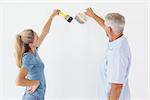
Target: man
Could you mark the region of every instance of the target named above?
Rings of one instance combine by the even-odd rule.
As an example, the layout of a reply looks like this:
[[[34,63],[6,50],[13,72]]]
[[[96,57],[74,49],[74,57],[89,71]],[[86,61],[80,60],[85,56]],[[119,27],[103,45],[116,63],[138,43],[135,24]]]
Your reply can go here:
[[[131,55],[129,46],[127,40],[123,35],[123,32],[125,24],[125,19],[121,14],[117,13],[110,13],[106,15],[105,20],[95,14],[91,8],[87,8],[85,14],[89,16],[95,20],[105,31],[109,39],[108,47],[105,54],[104,60],[102,61],[100,73],[100,84],[102,88],[101,89],[101,95],[100,100],[130,100],[130,92],[128,82],[128,75],[130,67],[131,59]]]

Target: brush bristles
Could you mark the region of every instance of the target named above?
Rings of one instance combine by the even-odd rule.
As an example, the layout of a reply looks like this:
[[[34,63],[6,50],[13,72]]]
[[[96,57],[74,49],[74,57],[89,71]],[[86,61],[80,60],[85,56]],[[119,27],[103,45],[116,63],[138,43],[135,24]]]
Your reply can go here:
[[[84,24],[84,21],[79,18],[79,16],[76,16],[75,18],[77,21],[78,22],[81,24]]]
[[[82,13],[78,13],[75,17],[75,18],[77,21],[78,22],[81,24],[84,24],[87,20],[86,21],[86,16]]]

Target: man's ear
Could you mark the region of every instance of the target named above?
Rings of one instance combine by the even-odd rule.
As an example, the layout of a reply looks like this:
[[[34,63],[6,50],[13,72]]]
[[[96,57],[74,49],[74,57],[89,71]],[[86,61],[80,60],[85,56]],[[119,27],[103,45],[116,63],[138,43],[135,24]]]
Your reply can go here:
[[[107,30],[107,32],[111,34],[112,32],[112,28],[109,26]]]

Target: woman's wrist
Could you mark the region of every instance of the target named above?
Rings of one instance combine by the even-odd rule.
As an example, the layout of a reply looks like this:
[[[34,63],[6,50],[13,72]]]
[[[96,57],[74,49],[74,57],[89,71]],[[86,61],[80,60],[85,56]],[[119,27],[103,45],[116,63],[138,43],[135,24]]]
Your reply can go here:
[[[56,15],[52,15],[51,14],[50,19],[53,19],[55,16]]]
[[[38,80],[34,80],[34,85],[36,85],[40,83],[40,81]]]

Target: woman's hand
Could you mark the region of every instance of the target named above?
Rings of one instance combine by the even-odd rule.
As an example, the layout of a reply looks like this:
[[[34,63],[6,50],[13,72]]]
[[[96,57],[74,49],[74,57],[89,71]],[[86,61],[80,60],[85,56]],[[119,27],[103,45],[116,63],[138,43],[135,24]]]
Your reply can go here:
[[[36,80],[34,85],[27,87],[27,91],[26,92],[30,94],[34,93],[39,86],[40,85],[40,81]]]
[[[54,9],[51,15],[52,18],[56,16],[57,15],[59,15],[60,11],[59,9]]]

